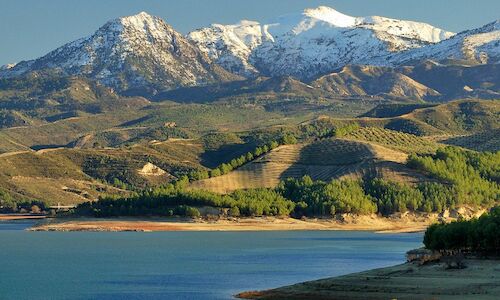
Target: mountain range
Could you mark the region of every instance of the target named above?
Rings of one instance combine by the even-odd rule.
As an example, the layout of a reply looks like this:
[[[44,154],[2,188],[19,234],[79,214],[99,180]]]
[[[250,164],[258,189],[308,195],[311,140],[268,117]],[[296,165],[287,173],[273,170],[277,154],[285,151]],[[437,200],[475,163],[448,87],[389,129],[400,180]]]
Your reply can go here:
[[[162,19],[142,13],[109,21],[89,36],[67,44],[37,59],[0,67],[0,203],[6,194],[24,209],[34,198],[52,206],[59,203],[72,205],[97,199],[102,194],[127,195],[142,188],[161,186],[172,180],[189,177],[193,187],[224,193],[236,189],[273,187],[288,177],[299,178],[309,174],[315,180],[378,178],[404,183],[433,181],[427,173],[408,168],[403,161],[410,154],[431,154],[444,145],[454,145],[476,151],[499,151],[500,113],[499,22],[494,22],[479,28],[455,34],[426,24],[379,17],[350,17],[324,6],[281,17],[266,24],[244,20],[234,25],[212,25],[184,35],[176,31]]]
[[[150,97],[177,89],[218,85],[236,81],[246,81],[261,77],[291,77],[331,95],[344,96],[374,95],[378,96],[405,97],[418,100],[444,99],[482,95],[497,97],[500,78],[496,65],[500,58],[500,22],[496,21],[479,28],[456,34],[424,23],[373,16],[367,17],[350,17],[324,5],[295,14],[282,16],[267,24],[245,20],[233,25],[214,24],[194,31],[184,36],[161,19],[142,12],[136,15],[109,21],[90,36],[69,43],[37,59],[4,66],[0,69],[0,78],[11,78],[33,73],[53,72],[66,76],[83,76],[113,89],[123,95],[140,95]],[[451,94],[439,87],[444,78],[429,82],[427,72],[445,74],[455,70],[454,77],[458,73],[479,73],[471,70],[487,65],[495,67],[479,68],[486,78],[470,80],[467,76],[461,76],[459,89]]]

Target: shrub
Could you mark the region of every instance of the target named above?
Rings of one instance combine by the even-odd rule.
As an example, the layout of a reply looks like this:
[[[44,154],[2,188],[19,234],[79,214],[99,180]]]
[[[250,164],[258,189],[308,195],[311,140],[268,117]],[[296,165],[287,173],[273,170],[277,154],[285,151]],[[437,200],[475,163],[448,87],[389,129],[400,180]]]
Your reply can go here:
[[[187,206],[185,210],[185,215],[188,217],[197,218],[201,216],[200,211],[196,208]]]
[[[233,217],[238,217],[240,216],[240,212],[239,208],[235,206],[236,207],[231,207],[231,209],[229,211],[229,215]]]

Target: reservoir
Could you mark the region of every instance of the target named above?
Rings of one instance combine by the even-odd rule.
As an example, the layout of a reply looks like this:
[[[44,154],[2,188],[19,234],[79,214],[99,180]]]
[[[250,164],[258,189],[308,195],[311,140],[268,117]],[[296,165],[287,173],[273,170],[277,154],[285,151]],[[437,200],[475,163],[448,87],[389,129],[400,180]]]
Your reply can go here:
[[[233,299],[231,295],[248,290],[265,289],[403,263],[405,251],[422,246],[422,233],[385,234],[352,231],[202,232],[31,232],[24,230],[32,225],[34,221],[9,221],[0,223],[0,299]]]

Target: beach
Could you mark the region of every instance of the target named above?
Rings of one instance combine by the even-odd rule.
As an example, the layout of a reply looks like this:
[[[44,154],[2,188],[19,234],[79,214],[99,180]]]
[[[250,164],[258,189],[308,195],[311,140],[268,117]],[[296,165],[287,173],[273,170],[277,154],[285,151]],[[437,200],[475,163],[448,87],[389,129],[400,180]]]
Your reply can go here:
[[[489,300],[497,299],[500,294],[500,260],[489,260],[465,259],[466,269],[447,269],[444,263],[433,263],[421,266],[416,263],[410,263],[331,278],[307,282],[265,291],[253,291],[240,293],[237,297],[245,299],[273,300],[280,299],[329,299],[333,300],[340,299],[351,299],[355,300],[368,299],[399,299],[466,299]]]
[[[27,214],[0,214],[0,221],[22,220],[31,219],[35,219],[33,220],[40,219],[45,219],[46,217],[45,215]]]
[[[277,231],[300,230],[347,230],[372,231],[392,233],[401,232],[413,232],[424,231],[426,227],[437,220],[437,216],[416,216],[382,217],[374,215],[370,216],[346,216],[341,219],[297,219],[286,217],[281,218],[275,217],[229,218],[214,220],[201,219],[165,218],[108,218],[104,219],[92,218],[60,218],[45,220],[31,228],[32,231],[141,231],[145,232],[154,231]]]

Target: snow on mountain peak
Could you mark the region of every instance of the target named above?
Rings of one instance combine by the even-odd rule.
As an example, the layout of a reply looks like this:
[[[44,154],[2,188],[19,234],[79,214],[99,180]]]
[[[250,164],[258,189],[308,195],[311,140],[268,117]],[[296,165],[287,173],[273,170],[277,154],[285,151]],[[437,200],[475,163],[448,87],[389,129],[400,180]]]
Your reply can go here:
[[[103,26],[101,31],[114,32],[118,32],[124,36],[128,34],[141,34],[158,39],[165,38],[166,32],[174,30],[160,18],[155,16],[150,15],[145,12],[141,12],[135,15],[122,17],[112,20],[108,22]]]
[[[177,32],[160,18],[141,12],[135,15],[118,18],[107,22],[92,35],[67,44],[38,59],[0,68],[0,76],[14,76],[28,72],[54,68],[70,75],[82,75],[99,81],[118,90],[147,88],[156,91],[164,89],[210,83],[219,80],[241,78],[226,71],[247,77],[260,75],[271,76],[293,76],[306,81],[353,64],[383,66],[393,66],[420,59],[432,59],[439,60],[448,58],[469,59],[483,63],[500,62],[500,20],[495,21],[480,28],[456,34],[422,23],[375,16],[363,17],[351,17],[324,5],[279,17],[268,25],[245,19],[234,25],[215,24],[192,32],[186,37]]]
[[[127,26],[133,27],[137,29],[143,29],[146,27],[156,27],[158,23],[163,23],[165,22],[161,19],[157,17],[152,16],[145,12],[141,12],[135,15],[118,18],[117,21],[121,23],[122,25]]]
[[[452,37],[441,42],[417,49],[414,49],[400,53],[396,53],[389,59],[393,62],[399,64],[426,59],[440,60],[460,60],[471,61],[477,63],[496,63],[500,62],[500,19],[479,28],[464,31],[457,34]]]
[[[392,53],[425,46],[450,37],[454,34],[424,23],[398,20],[376,16],[370,17],[352,17],[325,6],[310,8],[298,13],[281,16],[269,24],[262,24],[247,21],[232,25],[215,25],[192,32],[187,36],[215,61],[228,70],[245,76],[253,74],[256,70],[270,76],[292,75],[303,79],[313,77],[322,72],[329,72],[348,64],[388,64],[384,58]]]
[[[6,76],[13,76],[29,72],[50,69],[55,69],[69,75],[82,75],[99,81],[120,91],[131,90],[135,93],[155,93],[160,90],[202,84],[206,84],[234,76],[216,65],[193,44],[181,34],[177,32],[160,18],[142,12],[136,15],[118,18],[108,22],[91,35],[62,46],[38,59],[19,63]]]
[[[15,67],[17,63],[9,63],[11,64],[6,64],[2,66],[0,66],[0,70],[7,70],[11,69]]]
[[[316,8],[309,8],[304,10],[303,15],[309,17],[317,19],[339,27],[350,27],[355,26],[357,22],[357,18],[349,16],[337,11],[330,7],[320,6]]]

